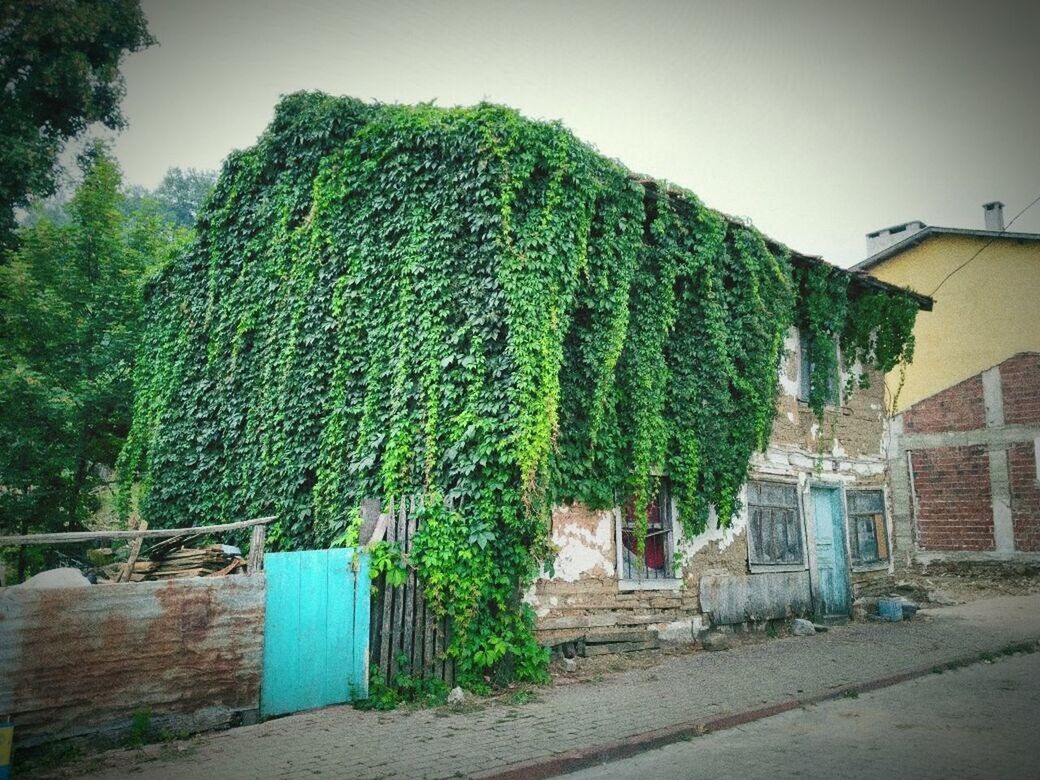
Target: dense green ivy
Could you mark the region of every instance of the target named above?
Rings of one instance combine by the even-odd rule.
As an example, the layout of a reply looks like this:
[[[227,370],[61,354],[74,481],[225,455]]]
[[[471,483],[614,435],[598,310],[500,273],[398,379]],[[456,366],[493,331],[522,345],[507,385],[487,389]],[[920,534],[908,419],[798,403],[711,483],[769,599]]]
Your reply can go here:
[[[849,274],[821,263],[799,267],[794,271],[799,295],[795,322],[806,338],[810,363],[810,391],[808,404],[821,419],[824,408],[836,389],[832,385],[841,367],[848,373],[845,393],[869,386],[869,372],[853,373],[856,364],[885,373],[900,365],[909,364],[913,358],[914,343],[913,329],[918,309],[918,302],[909,295],[851,286]],[[899,392],[896,388],[894,398],[890,399],[893,412]]]
[[[888,317],[883,300],[850,298],[843,273],[818,284],[750,227],[734,225],[683,190],[635,179],[555,124],[535,123],[496,105],[454,109],[369,105],[319,94],[297,94],[283,100],[270,127],[253,148],[232,155],[198,223],[195,244],[149,283],[148,336],[139,359],[134,426],[121,460],[124,479],[143,483],[141,512],[155,525],[277,514],[272,543],[279,548],[323,546],[344,535],[362,497],[428,496],[413,555],[431,604],[454,621],[453,654],[464,682],[487,674],[532,679],[544,674],[545,655],[532,640],[532,616],[518,597],[549,555],[550,506],[569,500],[604,508],[630,499],[645,508],[660,474],[669,475],[686,530],[704,530],[711,506],[728,523],[753,450],[767,442],[776,405],[777,373],[785,332],[796,319],[820,335],[847,337],[855,357],[885,363],[904,342],[902,329],[877,330],[877,322],[845,323],[846,312]]]

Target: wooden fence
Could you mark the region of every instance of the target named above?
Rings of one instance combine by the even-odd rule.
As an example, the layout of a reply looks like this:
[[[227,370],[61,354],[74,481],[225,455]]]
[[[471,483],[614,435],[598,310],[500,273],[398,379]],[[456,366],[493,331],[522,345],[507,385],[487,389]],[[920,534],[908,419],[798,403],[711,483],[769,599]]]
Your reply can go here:
[[[376,588],[373,595],[371,623],[370,660],[372,668],[378,668],[381,677],[389,683],[398,671],[424,679],[439,678],[450,686],[454,685],[455,670],[453,661],[444,656],[451,639],[450,622],[444,618],[438,619],[427,604],[413,568],[409,567],[407,581],[401,586],[387,587],[384,575],[375,580]],[[413,539],[418,527],[417,517],[422,506],[421,496],[390,503],[386,511],[390,518],[386,525],[386,541],[399,544],[406,554],[411,552]]]

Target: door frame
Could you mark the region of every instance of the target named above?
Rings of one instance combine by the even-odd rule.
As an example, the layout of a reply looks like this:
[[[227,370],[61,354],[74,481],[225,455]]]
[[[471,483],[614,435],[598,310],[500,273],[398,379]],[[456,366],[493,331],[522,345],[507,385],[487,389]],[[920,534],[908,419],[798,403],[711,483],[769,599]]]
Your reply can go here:
[[[845,584],[849,606],[848,616],[851,616],[853,603],[852,573],[847,518],[848,514],[845,485],[844,481],[815,478],[810,478],[805,482],[803,506],[806,520],[805,525],[811,592],[813,601],[814,615],[818,618],[831,617],[840,617],[840,615],[823,615],[820,610],[823,602],[821,595],[816,543],[816,515],[811,492],[813,488],[839,492],[841,516],[840,522],[844,555]]]

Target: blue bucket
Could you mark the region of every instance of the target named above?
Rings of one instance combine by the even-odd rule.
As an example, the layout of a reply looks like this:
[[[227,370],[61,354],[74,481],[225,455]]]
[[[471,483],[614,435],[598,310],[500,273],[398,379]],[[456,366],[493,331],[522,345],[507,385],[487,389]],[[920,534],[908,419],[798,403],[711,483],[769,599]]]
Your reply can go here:
[[[903,620],[903,603],[902,599],[896,598],[882,598],[878,600],[878,614],[882,619],[893,622],[897,622]]]
[[[10,762],[11,753],[13,738],[13,723],[7,722],[0,722],[0,780],[7,780],[9,776]]]

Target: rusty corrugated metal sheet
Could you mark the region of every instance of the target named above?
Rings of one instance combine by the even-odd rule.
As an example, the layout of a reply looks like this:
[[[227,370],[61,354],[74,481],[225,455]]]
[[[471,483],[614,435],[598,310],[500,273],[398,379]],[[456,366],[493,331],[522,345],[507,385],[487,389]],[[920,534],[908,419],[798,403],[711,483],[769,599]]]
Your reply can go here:
[[[18,745],[29,746],[45,741],[125,728],[137,710],[150,709],[155,728],[196,729],[225,725],[258,708],[261,673],[265,593],[263,576],[188,579],[50,590],[0,589],[0,714],[9,714],[15,723]]]

